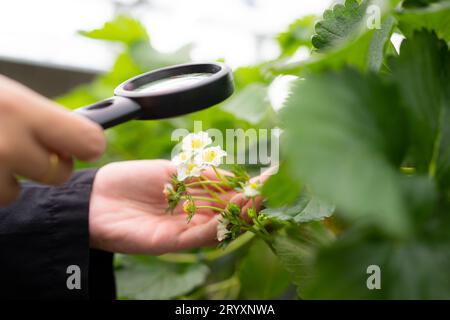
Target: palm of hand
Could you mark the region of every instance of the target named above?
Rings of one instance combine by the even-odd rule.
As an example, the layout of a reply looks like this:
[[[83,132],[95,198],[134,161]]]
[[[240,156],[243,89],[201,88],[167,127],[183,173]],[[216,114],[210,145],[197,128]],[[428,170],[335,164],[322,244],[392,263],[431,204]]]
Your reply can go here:
[[[172,214],[166,212],[167,202],[163,192],[164,185],[170,181],[175,169],[168,160],[150,160],[148,161],[134,161],[114,163],[100,169],[95,179],[91,197],[89,222],[91,246],[113,252],[158,254],[196,247],[212,245],[217,242],[216,237],[216,232],[219,215],[211,210],[203,209],[198,212],[188,224],[186,215],[179,206]],[[198,189],[195,195],[207,196],[206,190]],[[230,200],[235,194],[231,192],[223,196],[224,200]],[[238,195],[231,201],[242,202],[242,198]]]

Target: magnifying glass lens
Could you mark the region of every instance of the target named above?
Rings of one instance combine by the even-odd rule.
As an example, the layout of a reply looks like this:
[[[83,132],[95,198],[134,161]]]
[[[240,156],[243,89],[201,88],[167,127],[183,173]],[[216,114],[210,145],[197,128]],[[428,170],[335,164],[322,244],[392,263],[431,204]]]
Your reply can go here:
[[[167,78],[158,80],[144,84],[143,85],[133,89],[133,91],[138,92],[152,93],[154,92],[161,91],[161,92],[169,90],[176,88],[177,89],[181,89],[185,87],[188,87],[209,77],[213,74],[211,73],[192,73],[190,74],[185,74],[174,76]]]
[[[105,129],[130,120],[148,120],[169,118],[186,114],[204,109],[222,102],[232,94],[234,89],[231,69],[222,63],[213,62],[209,63],[194,63],[178,65],[155,70],[130,78],[114,89],[114,96],[74,111],[101,125]]]

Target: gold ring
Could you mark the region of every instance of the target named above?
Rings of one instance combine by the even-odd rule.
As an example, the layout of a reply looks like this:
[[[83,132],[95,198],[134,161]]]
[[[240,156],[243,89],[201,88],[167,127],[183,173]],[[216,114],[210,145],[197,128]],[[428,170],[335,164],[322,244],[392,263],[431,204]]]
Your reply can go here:
[[[51,153],[49,156],[49,168],[43,180],[43,183],[49,183],[53,182],[59,170],[59,166],[60,160],[58,155],[54,153]]]

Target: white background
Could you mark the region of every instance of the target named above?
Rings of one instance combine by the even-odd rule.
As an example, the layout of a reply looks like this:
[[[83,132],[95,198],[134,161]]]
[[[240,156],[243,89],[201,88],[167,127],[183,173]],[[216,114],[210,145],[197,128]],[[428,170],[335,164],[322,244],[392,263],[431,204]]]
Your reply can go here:
[[[192,58],[198,60],[225,58],[230,65],[234,67],[273,57],[277,55],[277,47],[273,39],[274,35],[282,31],[295,19],[305,14],[321,14],[334,1],[326,0],[98,0],[0,0],[0,58],[12,60],[24,60],[33,62],[81,69],[108,70],[119,48],[113,45],[84,38],[77,34],[77,30],[97,28],[119,12],[131,13],[142,21],[147,28],[154,46],[161,51],[172,51],[188,43],[194,43]]]

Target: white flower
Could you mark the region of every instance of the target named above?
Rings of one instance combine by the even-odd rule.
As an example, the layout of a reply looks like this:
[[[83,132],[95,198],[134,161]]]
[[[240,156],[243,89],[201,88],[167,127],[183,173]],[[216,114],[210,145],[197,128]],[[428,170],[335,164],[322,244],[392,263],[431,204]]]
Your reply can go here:
[[[244,193],[247,198],[251,198],[260,195],[261,183],[257,182],[248,182],[244,187]]]
[[[229,220],[225,218],[222,218],[219,222],[218,226],[217,227],[217,237],[218,241],[222,241],[225,240],[229,236],[230,232],[227,228],[228,224],[229,224]]]
[[[195,133],[191,133],[184,137],[182,143],[182,148],[184,151],[193,152],[201,150],[208,145],[212,143],[212,139],[209,137],[207,132],[200,131],[202,132]]]
[[[222,163],[222,158],[226,156],[227,154],[220,146],[217,146],[213,147],[209,147],[204,149],[200,151],[200,153],[195,156],[194,161],[196,163],[199,165],[205,165],[218,166]]]
[[[186,164],[182,164],[177,167],[177,178],[179,181],[183,181],[188,178],[197,177],[199,177],[205,168],[194,163],[184,163]]]
[[[181,152],[172,158],[172,162],[175,166],[179,166],[185,164],[187,164],[191,159],[192,161],[192,153],[189,151],[181,151]]]

